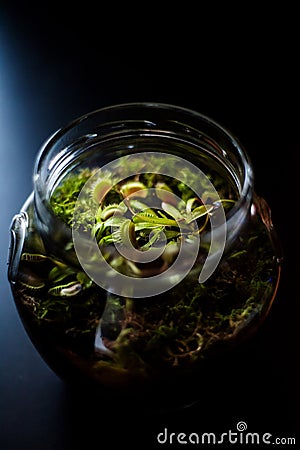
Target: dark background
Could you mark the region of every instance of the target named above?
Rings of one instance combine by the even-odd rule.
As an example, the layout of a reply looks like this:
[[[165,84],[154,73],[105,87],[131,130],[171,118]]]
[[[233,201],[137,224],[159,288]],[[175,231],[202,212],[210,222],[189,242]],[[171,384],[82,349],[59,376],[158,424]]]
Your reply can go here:
[[[221,10],[219,5],[211,3],[211,11],[204,10],[201,2],[194,11],[189,4],[161,10],[162,4],[120,8],[117,4],[107,11],[102,4],[81,2],[76,11],[73,3],[69,8],[43,2],[30,7],[26,1],[17,6],[13,1],[9,7],[1,2],[0,13],[0,222],[1,227],[0,280],[0,450],[58,450],[104,448],[115,445],[135,448],[156,448],[156,435],[166,427],[171,432],[224,432],[235,429],[238,421],[245,421],[250,432],[272,433],[274,437],[295,437],[299,429],[299,252],[300,248],[298,163],[299,143],[299,36],[295,12],[287,6],[262,10],[256,6]],[[200,403],[188,409],[149,417],[128,414],[127,405],[114,413],[105,411],[97,401],[70,390],[44,363],[26,335],[15,308],[7,278],[7,260],[10,222],[32,190],[32,173],[34,160],[41,145],[50,134],[82,114],[109,105],[135,101],[151,101],[175,104],[196,110],[213,118],[231,130],[245,146],[253,162],[256,178],[256,191],[268,200],[283,247],[285,259],[282,279],[276,300],[269,316],[258,334],[204,384],[199,380]]]

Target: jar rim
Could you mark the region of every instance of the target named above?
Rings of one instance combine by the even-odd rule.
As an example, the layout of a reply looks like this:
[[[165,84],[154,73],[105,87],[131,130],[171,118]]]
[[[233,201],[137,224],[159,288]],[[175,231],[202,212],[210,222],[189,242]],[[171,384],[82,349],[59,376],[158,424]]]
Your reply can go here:
[[[188,117],[203,121],[207,124],[220,132],[230,141],[243,164],[244,173],[243,182],[240,192],[240,199],[247,198],[249,193],[253,187],[253,169],[251,160],[246,150],[238,138],[224,125],[207,115],[186,107],[168,103],[152,102],[125,102],[106,106],[93,110],[74,119],[51,134],[41,147],[36,159],[33,172],[33,178],[36,189],[44,189],[44,183],[39,187],[39,174],[44,157],[54,144],[65,136],[67,132],[76,128],[79,124],[83,124],[91,118],[99,114],[125,110],[128,109],[134,110],[140,108],[144,110],[156,110],[172,112],[174,114],[184,114]],[[238,207],[239,200],[236,202]]]

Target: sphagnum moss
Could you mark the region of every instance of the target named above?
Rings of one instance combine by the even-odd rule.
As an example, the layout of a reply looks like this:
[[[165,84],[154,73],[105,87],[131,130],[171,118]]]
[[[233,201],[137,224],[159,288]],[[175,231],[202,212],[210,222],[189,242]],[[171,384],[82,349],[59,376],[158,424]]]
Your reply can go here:
[[[169,291],[152,298],[133,299],[117,296],[106,292],[98,286],[82,271],[46,254],[26,251],[21,257],[19,279],[15,287],[19,304],[36,328],[53,346],[58,345],[73,359],[84,360],[87,367],[96,372],[109,368],[115,373],[119,370],[123,374],[124,370],[143,375],[172,367],[188,368],[198,363],[216,343],[229,340],[254,317],[259,317],[267,299],[272,296],[277,275],[272,248],[265,225],[256,217],[256,225],[240,236],[234,250],[224,255],[217,269],[205,284],[199,284],[196,275],[191,274]],[[214,183],[218,188],[219,200],[203,185],[201,199],[185,184],[167,176],[148,173],[115,184],[113,175],[104,173],[95,182],[83,208],[74,221],[74,210],[78,196],[85,183],[96,171],[85,169],[65,177],[52,193],[51,204],[54,213],[71,228],[75,226],[96,237],[98,244],[101,248],[128,239],[135,248],[145,252],[152,246],[159,246],[162,232],[166,238],[166,248],[171,247],[173,251],[165,254],[158,264],[161,270],[165,270],[176,258],[181,240],[192,238],[195,233],[204,233],[209,230],[210,223],[209,218],[221,204],[227,214],[236,201],[236,192],[220,179],[212,176]],[[123,257],[111,262],[120,271],[134,270]],[[157,208],[148,208],[145,199],[149,188],[155,191]],[[135,277],[143,273],[143,268],[135,264]],[[89,213],[97,203],[96,218]]]

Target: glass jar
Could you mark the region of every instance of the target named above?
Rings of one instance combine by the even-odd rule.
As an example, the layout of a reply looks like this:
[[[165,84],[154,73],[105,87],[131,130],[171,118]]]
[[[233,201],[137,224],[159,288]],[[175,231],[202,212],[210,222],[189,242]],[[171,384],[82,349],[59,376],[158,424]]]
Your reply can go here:
[[[32,341],[49,366],[65,381],[89,387],[110,401],[130,399],[130,403],[147,408],[173,407],[188,404],[198,399],[197,385],[207,366],[253,335],[268,314],[278,287],[282,257],[268,204],[254,192],[252,166],[245,149],[232,133],[211,119],[194,111],[172,105],[152,103],[120,104],[97,110],[79,118],[55,133],[43,146],[34,165],[33,191],[21,211],[12,219],[8,274],[17,310]]]

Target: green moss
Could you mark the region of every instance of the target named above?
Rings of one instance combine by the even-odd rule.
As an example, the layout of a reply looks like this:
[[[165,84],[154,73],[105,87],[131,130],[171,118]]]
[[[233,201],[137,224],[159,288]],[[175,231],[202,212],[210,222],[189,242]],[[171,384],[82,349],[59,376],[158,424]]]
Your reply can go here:
[[[205,284],[199,284],[197,274],[191,273],[174,288],[153,298],[126,299],[109,294],[90,280],[85,273],[47,255],[25,252],[20,265],[20,280],[16,288],[21,307],[25,309],[35,326],[49,342],[57,343],[79,357],[84,358],[93,370],[102,370],[103,366],[113,368],[119,373],[127,369],[141,373],[166,367],[188,367],[198,362],[216,342],[229,338],[256,316],[260,315],[265,303],[269,302],[274,292],[278,274],[272,246],[267,230],[259,218],[253,218],[249,228],[240,237],[233,250],[228,254],[224,255],[217,269]],[[57,186],[52,195],[51,205],[55,214],[71,227],[78,226],[95,236],[101,247],[122,240],[124,228],[128,227],[131,244],[145,251],[150,245],[159,244],[160,231],[164,231],[168,243],[177,243],[185,236],[192,235],[195,231],[191,217],[197,220],[198,230],[205,232],[209,227],[208,215],[217,207],[207,190],[208,186],[201,186],[208,203],[204,205],[184,183],[153,173],[144,174],[138,179],[128,179],[116,185],[108,174],[105,184],[102,179],[94,183],[74,223],[74,210],[79,193],[94,172],[86,169],[69,175]],[[165,190],[155,198],[160,210],[148,209],[140,210],[144,200],[143,186]],[[226,211],[234,205],[234,191],[218,179],[218,191]],[[103,331],[103,352],[95,347],[95,339],[100,326]],[[124,193],[134,192],[132,199],[124,202]],[[179,217],[186,225],[179,229],[176,221]],[[173,197],[167,197],[171,191],[181,200],[176,203]],[[90,211],[97,209],[96,218]],[[209,205],[213,206],[211,210],[205,208]]]

